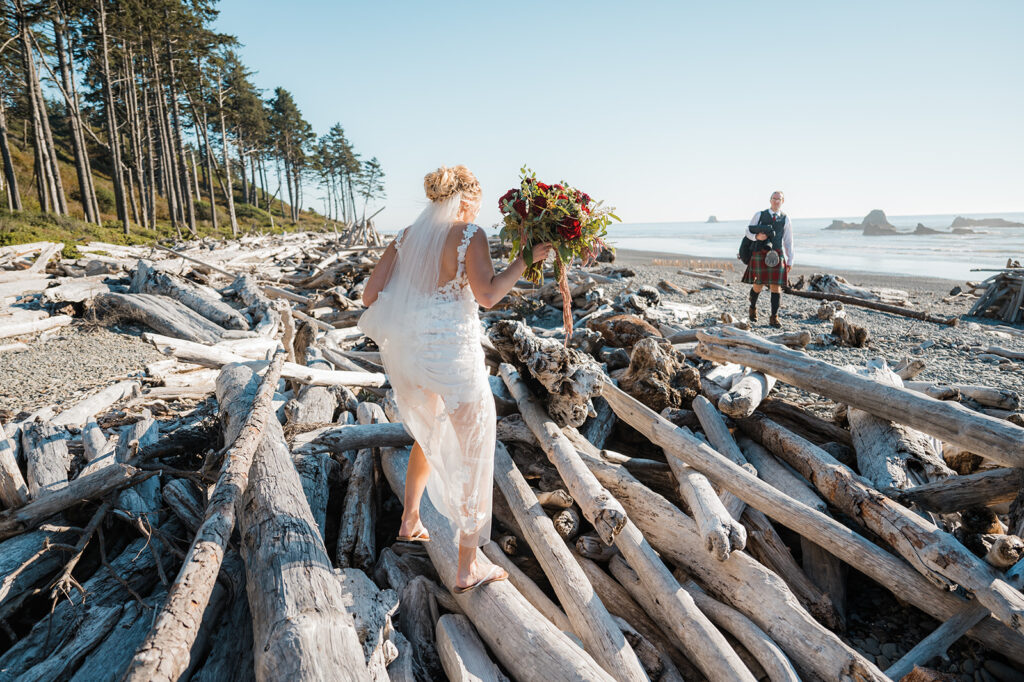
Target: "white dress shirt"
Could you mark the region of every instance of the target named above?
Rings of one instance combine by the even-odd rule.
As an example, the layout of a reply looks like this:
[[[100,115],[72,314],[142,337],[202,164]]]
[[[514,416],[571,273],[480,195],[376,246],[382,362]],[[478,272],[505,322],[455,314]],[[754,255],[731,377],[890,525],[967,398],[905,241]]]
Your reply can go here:
[[[783,231],[783,249],[786,265],[793,266],[793,240],[791,222],[789,216],[786,215]],[[754,214],[749,224],[750,227],[757,226],[762,212],[759,211]],[[746,238],[756,241],[757,234],[750,233],[749,228],[746,232]],[[777,217],[778,213],[769,210],[773,218]]]

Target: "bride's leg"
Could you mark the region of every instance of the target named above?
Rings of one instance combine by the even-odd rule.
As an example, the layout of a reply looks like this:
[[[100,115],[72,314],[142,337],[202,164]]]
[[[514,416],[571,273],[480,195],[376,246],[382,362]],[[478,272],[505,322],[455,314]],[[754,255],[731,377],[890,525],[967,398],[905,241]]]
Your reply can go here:
[[[399,535],[408,537],[417,535],[425,531],[420,519],[420,505],[430,472],[430,466],[419,443],[415,442],[412,448],[409,460],[404,496],[404,507]]]
[[[463,404],[448,414],[458,440],[462,457],[459,464],[467,475],[463,478],[460,513],[467,519],[477,519],[477,525],[472,532],[460,531],[458,535],[459,548],[456,586],[463,587],[473,583],[485,576],[486,571],[476,563],[478,545],[488,540],[483,535],[490,527],[491,504],[490,488],[483,489],[492,480],[494,439],[493,426],[495,420],[493,404],[488,391],[480,402]]]

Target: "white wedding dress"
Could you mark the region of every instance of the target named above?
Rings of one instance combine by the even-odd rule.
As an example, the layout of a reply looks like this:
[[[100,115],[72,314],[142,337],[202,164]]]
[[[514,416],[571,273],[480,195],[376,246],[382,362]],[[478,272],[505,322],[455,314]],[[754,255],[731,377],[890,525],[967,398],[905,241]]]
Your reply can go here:
[[[431,467],[427,488],[432,504],[460,530],[459,544],[467,547],[485,545],[490,535],[493,464],[495,441],[495,409],[481,345],[481,329],[477,303],[468,284],[465,262],[470,240],[479,227],[470,223],[464,228],[457,254],[456,277],[438,287],[436,274],[432,291],[408,296],[408,292],[393,290],[407,284],[410,277],[397,275],[412,268],[423,269],[422,258],[440,258],[440,254],[409,249],[409,233],[418,228],[415,224],[395,237],[396,263],[392,278],[360,320],[360,327],[378,343],[404,427],[422,448]],[[406,295],[409,300],[403,304],[393,304],[393,298]],[[404,319],[393,319],[398,307]]]

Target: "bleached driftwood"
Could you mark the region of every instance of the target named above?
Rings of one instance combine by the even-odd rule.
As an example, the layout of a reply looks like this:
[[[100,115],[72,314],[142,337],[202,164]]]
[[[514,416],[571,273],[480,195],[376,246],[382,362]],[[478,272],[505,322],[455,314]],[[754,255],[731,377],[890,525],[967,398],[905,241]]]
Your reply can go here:
[[[583,464],[573,446],[530,395],[518,373],[511,365],[502,364],[500,372],[519,406],[524,419],[559,472],[571,495],[580,505],[585,515],[606,542],[614,542],[638,573],[651,594],[663,595],[658,602],[658,614],[694,663],[710,676],[717,675],[735,679],[746,679],[747,672],[724,638],[694,606],[692,598],[679,590],[671,574],[637,528],[626,517],[617,501],[601,486]]]
[[[277,680],[299,675],[317,674],[322,678],[364,680],[368,675],[352,620],[345,611],[339,584],[306,501],[277,419],[267,419],[249,473],[249,484],[237,505],[242,555],[246,566],[247,590],[253,623],[256,677],[261,680]],[[218,401],[224,417],[227,440],[234,440],[240,431],[257,384],[253,372],[242,365],[225,367],[218,381]]]
[[[57,315],[37,320],[33,320],[17,322],[0,323],[0,338],[4,338],[24,336],[65,326],[71,324],[73,318],[68,315]]]
[[[438,620],[436,633],[438,649],[444,669],[449,679],[453,682],[508,682],[506,678],[491,660],[483,644],[469,620],[464,616],[453,614],[446,614]]]
[[[261,370],[266,366],[267,361],[254,361],[218,345],[206,345],[156,334],[143,333],[143,339],[153,344],[161,353],[172,356],[184,361],[208,367],[219,368],[231,363],[242,363]],[[282,378],[296,381],[303,384],[326,386],[371,386],[380,387],[388,385],[386,375],[366,372],[349,372],[307,367],[293,363],[286,362],[282,371]]]
[[[585,648],[606,671],[617,679],[643,680],[645,676],[634,653],[602,603],[596,597],[593,588],[558,534],[503,445],[498,442],[495,451],[495,479],[521,530],[545,572],[576,633],[581,637]]]
[[[943,479],[955,474],[942,460],[941,447],[933,439],[918,431],[888,420],[879,418],[863,410],[849,408],[848,415],[853,442],[857,455],[858,472],[879,489],[902,488]],[[879,383],[902,387],[902,380],[882,363],[871,361],[860,373]]]
[[[952,583],[958,584],[971,591],[979,601],[987,606],[998,619],[1019,631],[1024,631],[1024,596],[1010,586],[989,566],[969,552],[955,539],[915,513],[879,494],[826,452],[766,419],[754,417],[741,422],[741,427],[758,438],[767,448],[782,458],[813,483],[829,502],[881,537],[934,585],[945,587]],[[765,514],[772,515],[772,510],[764,509]]]
[[[69,426],[82,426],[93,416],[99,414],[120,400],[137,395],[141,387],[139,381],[127,380],[118,382],[91,395],[55,416],[50,421],[55,424]]]
[[[698,352],[702,357],[719,361],[734,361],[772,375],[790,384],[813,391],[886,419],[904,424],[989,458],[1005,466],[1024,467],[1024,429],[1007,422],[978,413],[954,403],[935,400],[906,389],[881,384],[795,351],[734,329],[722,328],[716,331],[700,332]]]
[[[613,387],[606,387],[604,394],[619,416],[663,448],[669,456],[679,456],[696,468],[704,471],[712,481],[731,491],[750,505],[786,525],[874,579],[889,590],[940,619],[952,612],[962,601],[928,580],[905,563],[832,519],[787,497],[701,443],[680,433],[678,429],[624,394],[616,394]],[[1011,641],[1024,641],[1019,634],[1003,626],[985,622],[985,634],[978,634],[978,638],[999,637],[1009,648]],[[606,487],[613,488],[621,501],[625,492],[599,476]],[[781,640],[751,613],[743,611],[782,644]],[[645,532],[651,534],[670,522],[662,520],[662,525],[645,527]],[[588,466],[597,473],[596,464],[585,458]],[[699,575],[703,584],[708,585],[707,579]],[[796,656],[784,645],[791,658]],[[739,605],[735,599],[730,599],[731,604]],[[734,562],[719,564],[724,567]]]
[[[30,498],[37,499],[68,486],[68,475],[71,462],[68,446],[69,435],[65,429],[48,422],[30,422],[21,428],[22,449],[26,462],[26,480]]]
[[[620,466],[603,462],[592,454],[581,452],[581,457],[601,482],[620,499],[655,547],[668,560],[683,567],[713,593],[725,599],[759,626],[783,649],[798,668],[812,671],[825,680],[871,680],[881,682],[885,679],[876,668],[813,618],[799,603],[781,579],[743,552],[734,552],[728,562],[718,562],[703,551],[703,542],[692,520],[664,498],[645,487]]]
[[[341,567],[356,566],[365,570],[371,569],[376,555],[375,546],[375,527],[376,517],[373,499],[374,495],[374,482],[375,458],[373,449],[365,448],[358,451],[349,480],[341,519],[335,558]],[[367,425],[387,421],[382,408],[378,405],[370,403],[362,403],[357,412],[357,418],[360,424]]]
[[[13,440],[9,439],[5,432],[4,426],[0,423],[0,502],[4,507],[11,508],[19,507],[28,501],[28,488],[17,462]]]
[[[1021,470],[1001,468],[967,475],[949,477],[939,481],[902,490],[884,491],[906,506],[913,504],[924,510],[940,514],[948,514],[957,512],[972,506],[989,506],[1013,501],[1024,483]]]
[[[522,597],[514,587],[506,582],[497,582],[454,597],[500,663],[517,679],[544,682],[554,679],[573,681],[598,680],[609,682],[613,679],[587,654],[556,628]],[[454,585],[457,561],[456,537],[449,523],[430,502],[429,494],[424,496],[421,505],[421,518],[432,539],[425,546],[443,582],[450,588]],[[404,489],[409,453],[385,448],[382,452],[382,467],[393,491],[400,496]],[[478,562],[487,565],[478,555]]]
[[[199,628],[199,621],[209,600],[224,557],[228,540],[234,528],[237,502],[247,485],[253,456],[264,435],[265,424],[271,419],[270,404],[283,362],[283,356],[278,356],[272,363],[255,394],[230,448],[225,454],[219,479],[211,495],[205,516],[166,600],[147,637],[137,650],[125,680],[141,681],[158,680],[177,680],[188,664],[190,648]]]
[[[248,330],[250,325],[242,314],[221,300],[212,296],[202,289],[186,280],[154,268],[141,259],[136,265],[129,291],[136,294],[140,293],[159,295],[173,299],[214,323],[225,329]]]

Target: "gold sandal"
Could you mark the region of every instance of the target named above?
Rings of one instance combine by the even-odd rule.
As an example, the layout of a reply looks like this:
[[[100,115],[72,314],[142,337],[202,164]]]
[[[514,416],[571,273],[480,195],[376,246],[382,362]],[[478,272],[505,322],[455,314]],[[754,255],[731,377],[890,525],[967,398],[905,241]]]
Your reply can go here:
[[[430,540],[429,533],[425,530],[410,536],[397,535],[397,541],[406,542],[412,542],[425,543]]]

